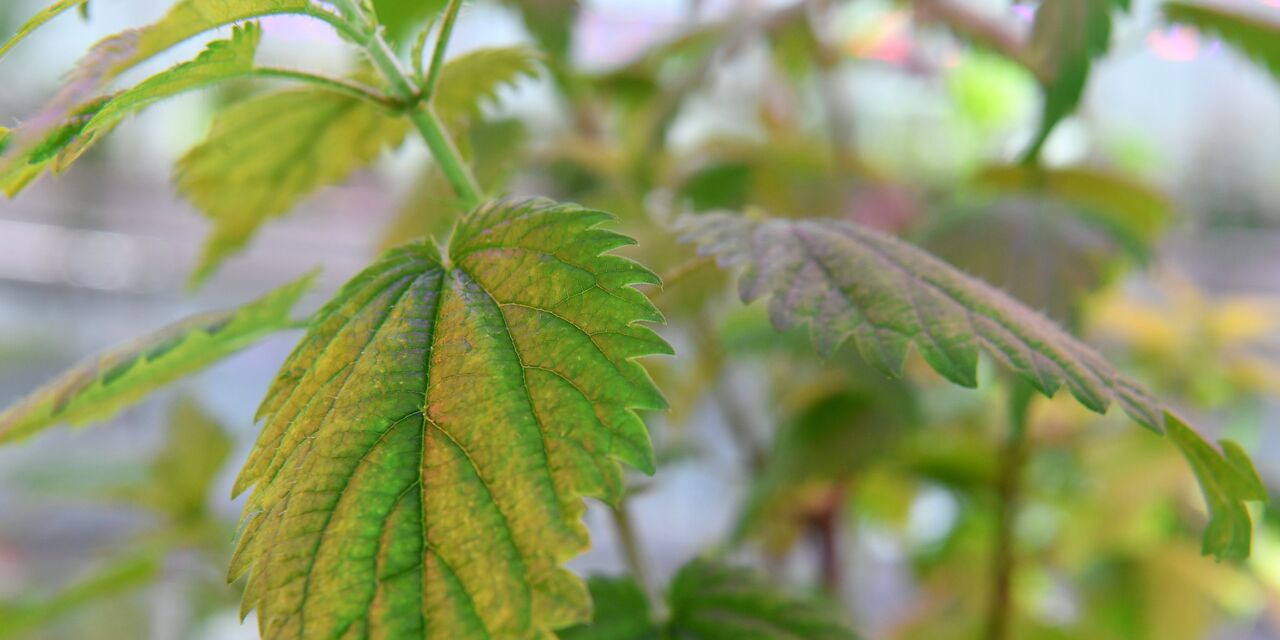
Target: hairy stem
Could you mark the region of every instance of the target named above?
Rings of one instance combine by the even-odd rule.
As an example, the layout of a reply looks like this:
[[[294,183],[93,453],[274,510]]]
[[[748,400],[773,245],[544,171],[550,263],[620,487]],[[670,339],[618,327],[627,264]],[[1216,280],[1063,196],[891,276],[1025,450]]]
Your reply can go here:
[[[347,95],[367,100],[392,109],[397,109],[403,106],[375,89],[360,84],[341,79],[323,76],[295,70],[264,67],[259,67],[252,70],[252,75],[267,78],[291,80],[308,84],[333,92]]]
[[[1007,640],[1010,636],[1010,624],[1013,614],[1012,594],[1013,578],[1016,566],[1015,543],[1015,524],[1022,496],[1021,480],[1029,449],[1026,433],[1027,413],[1034,393],[1028,383],[1010,379],[1009,384],[1009,432],[1002,449],[996,489],[998,500],[997,530],[991,563],[986,635],[986,640]]]
[[[423,100],[429,101],[434,94],[445,56],[448,42],[462,4],[462,0],[451,0],[446,10],[441,26],[422,91]]]
[[[483,199],[482,192],[474,176],[453,141],[428,103],[424,104],[415,77],[405,69],[376,26],[354,0],[333,0],[346,17],[346,22],[358,35],[357,43],[363,48],[372,63],[387,80],[394,94],[408,106],[407,115],[421,134],[434,158],[466,209],[474,209]],[[440,46],[444,46],[448,33],[442,30]]]

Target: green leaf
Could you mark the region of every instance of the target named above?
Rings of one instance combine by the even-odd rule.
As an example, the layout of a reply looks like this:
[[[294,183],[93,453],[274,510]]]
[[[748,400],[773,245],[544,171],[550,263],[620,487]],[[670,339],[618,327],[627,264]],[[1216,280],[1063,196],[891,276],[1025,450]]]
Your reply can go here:
[[[513,84],[524,76],[533,76],[537,74],[540,57],[536,50],[525,46],[477,49],[450,60],[441,68],[439,82],[431,103],[440,119],[451,129],[459,127],[480,110],[482,102],[496,100],[498,91],[502,86]]]
[[[645,593],[632,578],[591,578],[589,585],[595,609],[592,623],[560,631],[558,635],[562,640],[707,640],[853,640],[858,636],[847,626],[838,607],[817,597],[791,593],[774,585],[754,571],[726,566],[716,561],[699,559],[683,567],[674,580],[668,596],[669,620],[659,625],[652,621]]]
[[[752,571],[729,567],[705,560],[697,560],[683,568],[674,580],[669,597],[671,617],[668,623],[667,637],[690,640],[851,640],[857,637],[844,622],[838,608],[813,596],[799,596],[780,589]]]
[[[1238,561],[1247,558],[1250,553],[1252,525],[1246,502],[1267,500],[1266,490],[1248,456],[1238,444],[1226,440],[1220,441],[1221,452],[1215,449],[1196,432],[1174,414],[1166,412],[1165,423],[1169,437],[1182,452],[1194,471],[1209,509],[1210,519],[1204,535],[1202,553],[1215,556],[1220,560]]]
[[[68,157],[83,151],[76,145],[85,127],[97,112],[110,100],[112,96],[104,96],[85,103],[65,115],[62,121],[51,127],[46,128],[43,138],[23,146],[6,161],[0,164],[0,189],[11,199],[48,169],[59,172],[69,164]],[[7,149],[15,147],[14,140],[19,132],[6,132],[0,147]]]
[[[46,597],[13,603],[0,603],[0,639],[30,637],[32,632],[94,602],[138,588],[152,581],[162,570],[162,558],[154,554],[143,554],[115,561],[76,583]]]
[[[1163,193],[1131,179],[1109,172],[1084,167],[1055,169],[1012,165],[987,167],[974,179],[977,186],[1000,191],[1040,193],[1079,206],[1073,211],[1104,227],[1134,255],[1143,258],[1149,257],[1151,243],[1155,242],[1173,217],[1173,204]]]
[[[385,149],[401,144],[409,130],[407,119],[354,96],[305,89],[280,92],[239,102],[219,113],[206,139],[178,162],[175,179],[177,186],[215,225],[192,281],[198,283],[210,276],[224,259],[241,249],[268,219],[288,213],[300,200],[321,187],[345,180],[351,173],[372,163]],[[485,99],[493,99],[499,87],[536,71],[537,53],[525,47],[480,49],[445,63],[433,102],[437,114],[455,131],[464,127]]]
[[[37,29],[64,12],[82,5],[86,5],[87,0],[59,0],[33,16],[21,26],[15,34],[0,47],[0,57],[4,56],[7,52]]]
[[[45,428],[63,422],[79,425],[106,419],[172,381],[200,370],[253,344],[269,334],[296,326],[289,313],[310,284],[312,277],[308,275],[240,308],[197,315],[86,360],[0,414],[0,443],[28,436]]]
[[[916,419],[915,400],[900,382],[881,378],[877,380],[849,380],[840,389],[819,395],[790,417],[776,435],[762,472],[755,475],[734,536],[738,541],[752,535],[764,539],[767,550],[783,552],[799,537],[816,507],[827,508],[835,489],[851,480],[870,465],[882,460]],[[869,368],[863,368],[868,375],[874,375]]]
[[[243,247],[266,219],[286,213],[303,197],[326,185],[342,181],[355,170],[370,164],[385,148],[398,144],[408,132],[408,123],[378,106],[352,96],[309,89],[282,91],[238,102],[218,114],[206,139],[180,159],[175,170],[176,187],[213,221],[214,227],[192,281],[203,281],[228,256]]]
[[[1081,100],[1093,60],[1105,54],[1109,46],[1112,25],[1111,12],[1114,6],[1127,7],[1126,0],[1044,0],[1037,11],[1033,25],[1031,48],[1033,55],[1050,75],[1051,80],[1043,86],[1044,98],[1040,127],[1028,157],[1034,157],[1058,122],[1075,111]]]
[[[1162,407],[1143,386],[1118,372],[1098,354],[1047,319],[999,291],[904,242],[845,221],[812,219],[755,221],[725,212],[686,217],[681,225],[690,237],[726,265],[748,265],[739,287],[746,302],[771,295],[769,310],[773,324],[780,330],[808,320],[818,351],[830,355],[850,334],[864,359],[888,374],[900,377],[909,349],[913,344],[927,363],[953,383],[974,387],[979,350],[985,350],[1048,397],[1064,385],[1083,406],[1102,414],[1114,400],[1139,424],[1162,433]]]
[[[655,640],[659,638],[657,625],[652,619],[647,597],[640,585],[630,577],[613,578],[597,576],[589,579],[588,583],[593,609],[592,622],[560,631],[556,634],[560,640]]]
[[[127,30],[99,41],[81,59],[69,75],[66,83],[40,112],[26,121],[15,135],[18,158],[0,166],[0,186],[12,197],[41,172],[23,161],[33,146],[38,145],[72,121],[91,104],[100,101],[99,92],[115,78],[151,57],[204,32],[223,26],[262,16],[290,13],[295,14],[318,10],[310,0],[182,0],[173,6],[161,20],[144,28]]]
[[[653,461],[647,430],[634,410],[663,408],[664,400],[635,358],[671,350],[644,322],[660,322],[661,314],[632,284],[658,284],[657,276],[633,261],[605,253],[633,241],[624,236],[595,228],[608,214],[539,199],[491,201],[462,218],[445,256],[425,241],[393,249],[352,280],[314,317],[308,334],[288,359],[258,412],[264,423],[260,438],[235,487],[236,494],[257,485],[248,503],[231,578],[250,573],[242,608],[257,610],[262,633],[271,638],[382,637],[548,637],[549,630],[585,621],[591,608],[583,583],[559,565],[588,546],[581,495],[617,500],[623,489],[620,461],[651,473]]]
[[[442,12],[448,0],[371,0],[379,24],[384,26],[387,39],[395,46],[402,49],[413,39],[416,32],[435,16]]]
[[[1276,78],[1280,80],[1280,22],[1269,20],[1214,6],[1173,1],[1164,3],[1163,8],[1166,19],[1173,23],[1191,26],[1205,33],[1217,36],[1267,68]]]
[[[255,23],[248,23],[234,28],[231,39],[211,42],[204,51],[193,60],[179,64],[147,79],[130,89],[120,92],[106,102],[84,126],[73,143],[73,151],[58,162],[61,169],[86,151],[96,140],[99,134],[108,132],[128,116],[164,99],[186,92],[206,87],[234,78],[248,75],[253,71],[254,59],[261,36],[261,28]]]
[[[216,28],[264,16],[286,14],[303,14],[316,8],[312,0],[182,0],[176,4],[157,22],[139,30],[120,34],[133,43],[126,56],[122,57],[108,68],[104,81],[115,77],[143,61],[191,38]],[[111,40],[110,38],[94,47],[96,49]]]

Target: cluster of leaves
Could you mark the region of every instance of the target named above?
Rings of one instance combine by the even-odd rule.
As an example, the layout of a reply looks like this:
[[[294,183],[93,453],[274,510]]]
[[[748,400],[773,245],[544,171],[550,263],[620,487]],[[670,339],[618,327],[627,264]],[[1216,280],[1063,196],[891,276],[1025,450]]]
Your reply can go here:
[[[214,223],[193,281],[204,281],[259,228],[419,132],[437,161],[426,171],[406,224],[389,234],[395,244],[303,323],[308,330],[271,385],[258,414],[262,434],[236,482],[235,493],[251,490],[229,576],[247,577],[242,607],[269,637],[852,638],[848,625],[817,599],[796,597],[760,578],[704,560],[682,569],[668,590],[667,615],[655,620],[643,589],[631,580],[594,579],[588,586],[561,566],[587,547],[584,496],[619,505],[627,489],[622,464],[653,474],[658,464],[639,410],[664,409],[668,403],[636,358],[672,352],[648,325],[672,318],[705,330],[711,313],[706,289],[723,279],[668,280],[671,297],[636,289],[661,280],[640,263],[613,253],[635,241],[598,227],[614,213],[638,225],[642,254],[680,253],[669,246],[681,234],[728,267],[745,267],[738,289],[744,302],[769,297],[768,316],[777,331],[807,323],[816,352],[840,362],[804,366],[822,370],[863,361],[889,377],[909,376],[912,351],[946,380],[966,388],[980,383],[979,354],[986,353],[1020,383],[1052,398],[1062,386],[1085,408],[1103,414],[1113,402],[1137,423],[1168,438],[1188,460],[1210,510],[1202,551],[1220,559],[1241,560],[1250,554],[1252,524],[1246,502],[1265,500],[1265,489],[1239,445],[1224,440],[1219,449],[1172,413],[1145,388],[1032,307],[1074,327],[1082,294],[1096,290],[1118,270],[1117,254],[1142,260],[1168,217],[1169,206],[1158,193],[1092,168],[1044,169],[1034,165],[1056,124],[1075,112],[1093,62],[1108,51],[1113,11],[1128,10],[1124,0],[1043,0],[1029,42],[1015,60],[1031,70],[1044,91],[1040,127],[1020,166],[990,166],[971,180],[980,212],[943,221],[920,236],[926,245],[950,255],[943,240],[971,234],[1014,242],[1049,240],[1060,254],[1088,263],[1050,299],[1019,301],[920,249],[836,214],[853,189],[868,190],[885,177],[842,150],[792,136],[784,114],[766,114],[768,143],[709,144],[696,158],[666,148],[675,116],[717,58],[763,34],[788,82],[803,84],[822,74],[830,56],[804,3],[742,24],[696,28],[622,68],[594,77],[577,72],[567,58],[575,2],[541,0],[515,3],[540,51],[527,47],[484,49],[443,60],[461,2],[181,0],[157,23],[97,42],[41,113],[1,137],[0,187],[12,197],[46,171],[61,172],[130,115],[169,97],[231,81],[301,84],[254,94],[219,111],[206,138],[177,163],[176,186]],[[241,308],[191,319],[90,360],[0,415],[0,442],[57,424],[105,419],[171,381],[222,359],[265,335],[297,326],[291,311],[309,283],[307,278]],[[901,407],[886,420],[885,405],[846,387],[809,404],[778,439],[740,526],[740,538],[752,538],[772,518],[763,515],[817,480],[827,496],[872,466],[867,456],[881,448],[913,449],[912,472],[990,484],[987,471],[940,470],[912,437]],[[492,168],[520,153],[518,121],[486,121],[479,105],[496,100],[499,88],[546,68],[558,89],[573,99],[578,128],[527,170],[549,193],[588,207],[545,199],[483,198],[506,189],[513,170]],[[253,20],[286,13],[324,21],[365,55],[366,63],[351,78],[260,66],[254,60],[263,29]],[[1166,16],[1218,34],[1278,70],[1275,25],[1211,8],[1171,2]],[[235,25],[196,57],[118,91],[112,82],[145,60],[212,29]],[[654,191],[674,194],[691,211],[676,232],[641,220]],[[196,501],[211,472],[203,466],[166,481],[180,496],[148,496],[159,509]],[[87,2],[59,1],[22,26],[0,55],[52,18]],[[714,337],[701,347],[709,369],[724,366]],[[992,278],[1000,276],[956,250],[956,261]],[[710,210],[765,206],[781,217]],[[436,52],[423,63],[433,24],[439,23]],[[997,281],[1016,296],[1043,290]],[[1047,230],[1021,241],[1029,218]],[[822,450],[829,465],[806,464]]]

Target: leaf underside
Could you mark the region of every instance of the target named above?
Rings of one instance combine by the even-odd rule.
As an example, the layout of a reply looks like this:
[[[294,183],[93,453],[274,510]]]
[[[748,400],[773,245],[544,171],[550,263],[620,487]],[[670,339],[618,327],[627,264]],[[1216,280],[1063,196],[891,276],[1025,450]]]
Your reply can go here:
[[[588,545],[581,496],[616,499],[622,491],[621,461],[651,473],[654,464],[645,425],[633,410],[662,408],[664,400],[634,357],[671,352],[667,344],[641,322],[659,322],[662,316],[632,284],[657,284],[657,276],[630,260],[604,253],[631,242],[627,237],[595,228],[608,214],[538,200],[489,202],[462,219],[445,259],[425,240],[392,250],[355,278],[314,317],[310,331],[286,362],[258,412],[265,425],[234,490],[253,487],[230,577],[249,574],[242,608],[256,609],[263,634],[273,638],[486,638],[533,638],[587,619],[590,607],[584,584],[559,565]]]
[[[1139,424],[1162,433],[1162,412],[1159,404],[1141,385],[1118,372],[1091,348],[1081,343],[1048,320],[998,290],[897,239],[839,220],[770,220],[759,222],[725,212],[686,217],[681,225],[689,238],[702,245],[702,252],[716,255],[723,265],[748,265],[739,287],[745,302],[770,295],[769,314],[776,328],[785,329],[808,319],[816,346],[824,354],[830,354],[850,335],[865,360],[891,375],[900,376],[911,345],[936,370],[953,383],[974,387],[979,350],[985,350],[1048,397],[1065,385],[1081,404],[1101,414],[1114,400]]]
[[[1246,502],[1264,495],[1260,483],[1253,487],[1238,477],[1253,473],[1251,464],[1238,445],[1227,442],[1220,454],[1196,432],[1169,415],[1143,386],[1118,372],[1098,354],[1047,319],[986,284],[897,239],[839,220],[753,220],[724,212],[685,217],[680,224],[689,239],[698,242],[702,253],[715,255],[723,265],[746,265],[739,292],[746,303],[769,295],[769,314],[779,331],[808,320],[815,345],[822,354],[831,354],[849,335],[865,360],[890,375],[901,376],[908,352],[913,345],[927,363],[948,380],[966,387],[975,386],[978,353],[983,350],[1048,397],[1064,385],[1085,408],[1103,414],[1114,401],[1135,421],[1157,433],[1164,433],[1168,417],[1178,425],[1169,435],[1191,462],[1214,515],[1204,538],[1204,552],[1227,560],[1249,555]]]
[[[91,358],[62,375],[0,414],[0,444],[27,436],[63,421],[78,425],[106,419],[161,387],[183,376],[191,374],[243,349],[270,334],[294,326],[289,313],[310,284],[310,275],[278,289],[251,303],[235,309],[198,315]]]

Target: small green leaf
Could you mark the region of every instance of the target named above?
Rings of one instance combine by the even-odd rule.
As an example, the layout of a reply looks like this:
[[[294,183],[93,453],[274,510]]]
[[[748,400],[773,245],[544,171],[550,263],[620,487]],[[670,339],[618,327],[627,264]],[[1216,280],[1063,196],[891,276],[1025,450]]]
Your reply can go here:
[[[378,21],[385,29],[387,40],[398,48],[404,48],[406,44],[412,40],[416,32],[444,9],[448,0],[371,0]]]
[[[408,123],[376,105],[352,96],[308,89],[279,91],[233,104],[218,114],[206,139],[180,159],[175,169],[176,187],[213,221],[214,227],[192,281],[198,282],[207,278],[226,257],[243,247],[267,219],[288,212],[300,199],[323,186],[343,180],[354,171],[371,163],[384,149],[401,143],[408,130]]]
[[[498,91],[502,86],[512,84],[524,76],[533,76],[537,74],[540,57],[536,50],[523,46],[478,49],[459,56],[445,63],[440,72],[439,83],[431,103],[440,119],[451,129],[459,127],[480,110],[482,102],[496,100]]]
[[[651,473],[653,460],[647,429],[635,410],[663,408],[665,401],[635,358],[671,350],[644,322],[661,322],[661,314],[632,284],[658,284],[657,276],[633,261],[605,253],[633,242],[625,236],[596,228],[608,214],[537,199],[492,201],[462,218],[445,255],[424,240],[390,251],[352,280],[313,319],[310,331],[287,360],[258,412],[264,423],[259,440],[235,485],[235,493],[257,486],[248,502],[231,577],[249,574],[242,608],[256,609],[263,636],[280,639],[340,637],[534,638],[588,619],[590,604],[583,583],[559,565],[587,547],[582,495],[617,500],[623,489],[621,461]]]
[[[1191,466],[1200,485],[1209,510],[1210,518],[1204,535],[1202,553],[1214,556],[1220,560],[1237,561],[1247,558],[1250,554],[1252,525],[1246,501],[1266,501],[1266,489],[1247,455],[1238,444],[1226,440],[1220,441],[1221,451],[1216,450],[1195,431],[1172,413],[1165,413],[1165,423],[1169,437],[1182,452]]]
[[[815,343],[821,353],[830,354],[851,334],[862,357],[888,374],[900,376],[910,347],[914,344],[926,362],[950,381],[968,387],[975,386],[979,350],[985,350],[1048,397],[1064,384],[1082,405],[1101,414],[1114,400],[1137,422],[1158,433],[1163,431],[1161,406],[1143,386],[1118,372],[1091,348],[1078,341],[1050,321],[997,290],[918,249],[896,239],[844,221],[811,219],[755,221],[725,212],[686,217],[682,224],[689,237],[702,245],[702,251],[718,256],[722,264],[748,265],[739,287],[745,302],[771,295],[769,311],[774,325],[781,330],[808,320]]]
[[[106,419],[172,381],[200,370],[251,345],[267,335],[295,326],[289,314],[297,301],[310,285],[312,277],[306,276],[240,308],[194,316],[130,343],[120,346],[87,360],[33,393],[0,415],[0,444],[28,436],[50,426],[64,422],[78,425]]]
[[[261,28],[255,23],[248,23],[234,28],[231,39],[215,41],[193,60],[180,64],[148,78],[139,84],[110,98],[79,131],[69,153],[59,159],[59,169],[64,168],[91,147],[100,133],[107,133],[126,117],[164,99],[186,92],[202,88],[237,77],[246,76],[252,72],[256,50],[261,38]]]
[[[1105,54],[1109,46],[1112,25],[1111,12],[1115,6],[1126,8],[1126,0],[1044,0],[1038,8],[1033,25],[1031,49],[1033,55],[1050,75],[1051,80],[1043,86],[1044,98],[1040,127],[1029,156],[1033,158],[1058,122],[1075,111],[1081,100],[1093,60]]]
[[[557,635],[560,640],[659,640],[659,629],[652,619],[647,597],[642,588],[630,577],[613,578],[597,576],[589,579],[588,583],[593,609],[592,622],[559,631]]]
[[[684,567],[674,580],[669,597],[671,616],[667,626],[667,637],[685,640],[852,640],[858,637],[846,624],[837,607],[814,596],[803,596],[790,593],[771,584],[762,577],[748,570],[729,567],[705,560],[697,560]]]
[[[15,134],[17,158],[0,166],[0,184],[11,197],[40,173],[23,161],[32,147],[49,138],[52,133],[65,126],[89,105],[102,99],[98,94],[115,78],[147,59],[195,36],[219,27],[262,16],[290,13],[303,13],[317,8],[308,0],[181,0],[158,22],[140,29],[131,29],[108,37],[93,45],[72,70],[63,86],[40,112],[26,121]]]
[[[15,34],[0,47],[0,57],[4,56],[7,52],[37,29],[64,12],[77,7],[86,5],[87,0],[59,0],[33,16],[21,26]]]
[[[1172,23],[1191,26],[1207,34],[1215,35],[1266,67],[1276,78],[1280,80],[1280,21],[1265,19],[1215,6],[1175,1],[1163,4],[1164,15]]]

